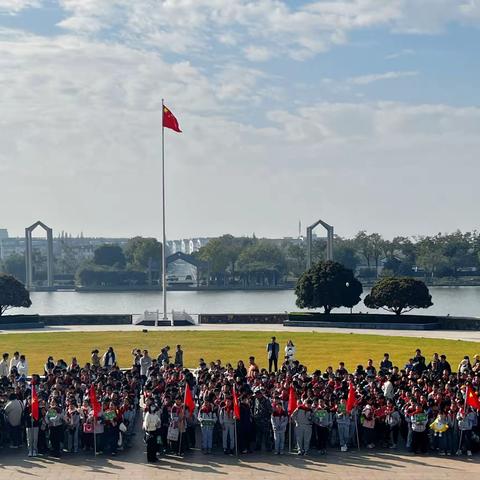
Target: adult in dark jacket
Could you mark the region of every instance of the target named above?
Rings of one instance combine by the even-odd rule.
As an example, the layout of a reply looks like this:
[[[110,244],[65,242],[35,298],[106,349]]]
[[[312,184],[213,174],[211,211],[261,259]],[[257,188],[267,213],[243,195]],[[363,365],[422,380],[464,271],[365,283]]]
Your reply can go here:
[[[239,451],[244,454],[250,452],[250,445],[253,437],[254,431],[254,427],[252,414],[250,405],[249,400],[247,396],[242,396],[240,400],[240,419],[238,423],[238,435]]]
[[[269,366],[269,373],[273,372],[272,371],[272,364],[274,367],[274,371],[277,372],[278,368],[279,344],[276,341],[276,337],[272,337],[270,342],[266,347]]]
[[[255,449],[260,452],[263,442],[267,451],[272,451],[271,432],[271,422],[272,406],[270,400],[265,396],[263,391],[259,386],[254,389],[255,398],[253,408],[253,415],[255,426],[255,436],[256,442]]]

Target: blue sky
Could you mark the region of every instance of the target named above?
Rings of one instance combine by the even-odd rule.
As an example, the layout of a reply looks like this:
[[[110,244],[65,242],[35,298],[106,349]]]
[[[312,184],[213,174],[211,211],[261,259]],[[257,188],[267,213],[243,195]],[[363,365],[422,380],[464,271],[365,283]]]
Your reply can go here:
[[[184,131],[182,136],[167,134],[169,238],[229,233],[274,236],[295,235],[299,218],[306,225],[320,216],[336,226],[338,234],[351,235],[361,228],[382,233],[387,237],[479,228],[475,206],[480,126],[479,0],[331,0],[327,1],[247,0],[0,0],[0,100],[2,105],[0,167],[5,194],[17,197],[15,207],[0,206],[0,218],[13,234],[20,234],[25,226],[40,217],[56,229],[95,235],[159,235],[159,106],[162,96],[178,117]]]

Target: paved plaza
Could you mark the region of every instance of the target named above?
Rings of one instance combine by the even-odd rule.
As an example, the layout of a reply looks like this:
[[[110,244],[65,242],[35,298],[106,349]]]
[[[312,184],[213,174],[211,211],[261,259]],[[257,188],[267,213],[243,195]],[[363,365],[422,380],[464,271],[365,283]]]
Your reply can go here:
[[[416,456],[406,453],[351,451],[343,454],[339,452],[331,452],[326,456],[313,455],[306,457],[299,457],[292,455],[279,456],[254,454],[237,458],[224,455],[220,453],[206,456],[197,451],[188,454],[182,459],[171,457],[162,457],[157,464],[145,464],[146,457],[142,445],[137,444],[131,451],[120,453],[118,457],[112,458],[81,454],[76,456],[64,455],[61,460],[54,460],[47,457],[27,458],[25,452],[0,451],[0,478],[5,480],[28,479],[38,478],[44,480],[86,480],[102,478],[113,480],[130,478],[135,479],[210,479],[214,478],[259,479],[289,478],[295,480],[319,478],[333,478],[355,480],[393,479],[398,480],[431,479],[466,480],[467,476],[476,479],[480,474],[480,460],[478,456],[471,459],[463,458],[447,458],[431,456]]]

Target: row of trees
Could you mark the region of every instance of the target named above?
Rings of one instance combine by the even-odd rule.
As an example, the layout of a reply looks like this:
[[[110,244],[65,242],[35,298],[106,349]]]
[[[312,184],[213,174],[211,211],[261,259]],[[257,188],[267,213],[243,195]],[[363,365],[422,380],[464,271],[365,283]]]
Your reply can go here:
[[[361,277],[396,276],[414,276],[432,279],[442,277],[454,277],[480,274],[480,234],[476,232],[442,234],[420,237],[396,237],[391,240],[384,239],[380,234],[361,231],[352,238],[334,237],[334,259],[354,271]],[[273,286],[289,278],[298,279],[306,269],[306,242],[287,239],[279,241],[224,235],[211,241],[194,254],[208,266],[208,271],[204,272],[206,283],[216,285]],[[65,274],[77,274],[77,279],[83,284],[86,280],[105,284],[105,272],[109,272],[109,278],[114,281],[114,272],[143,272],[143,277],[133,273],[131,280],[135,283],[152,283],[158,279],[161,261],[162,245],[155,238],[131,238],[124,249],[117,245],[105,245],[97,248],[91,261],[81,263],[66,242],[61,255],[56,261],[55,272]],[[25,282],[25,264],[23,256],[17,254],[6,258],[0,266],[0,270],[12,275]],[[325,259],[326,245],[325,239],[316,239],[313,244],[312,255],[313,262]],[[34,265],[46,263],[39,251],[34,251]],[[126,276],[122,273],[118,279],[121,284]],[[34,275],[43,275],[41,269]]]
[[[329,314],[333,309],[342,307],[351,308],[360,303],[363,290],[362,284],[354,275],[353,271],[336,262],[330,261],[326,262],[319,262],[302,274],[297,283],[295,291],[297,298],[296,303],[299,308],[309,308],[314,309],[323,308],[325,313]],[[364,303],[367,308],[374,309],[381,308],[399,315],[417,308],[427,308],[433,305],[431,296],[425,283],[417,279],[405,277],[385,277],[376,283],[369,294],[364,298]]]
[[[79,268],[76,274],[76,281],[83,286],[110,286],[133,285],[147,285],[158,279],[162,255],[162,245],[154,238],[135,237],[130,239],[124,249],[117,244],[105,244],[95,248],[93,260],[87,262]]]
[[[480,235],[476,232],[463,233],[459,231],[450,234],[411,238],[398,236],[390,240],[384,239],[380,234],[361,231],[353,238],[349,239],[336,236],[334,242],[334,259],[352,271],[358,271],[359,277],[378,277],[380,273],[383,277],[396,276],[417,276],[431,279],[435,277],[455,277],[467,274],[473,275],[477,269],[480,274]],[[197,253],[198,258],[210,265],[210,282],[223,285],[241,283],[248,285],[255,283],[267,283],[276,284],[280,279],[288,277],[299,278],[305,270],[306,262],[306,243],[286,239],[282,242],[224,235],[211,241]],[[312,258],[314,262],[324,260],[326,251],[326,240],[317,239],[313,241]]]

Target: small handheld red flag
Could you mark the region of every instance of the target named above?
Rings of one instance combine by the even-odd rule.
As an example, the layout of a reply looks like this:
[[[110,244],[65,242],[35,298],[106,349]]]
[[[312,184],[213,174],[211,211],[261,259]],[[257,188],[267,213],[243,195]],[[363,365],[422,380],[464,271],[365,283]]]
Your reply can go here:
[[[346,405],[346,410],[348,414],[352,411],[356,404],[356,397],[355,390],[353,385],[354,384],[350,382],[349,386],[349,390]]]
[[[31,411],[32,419],[36,421],[40,420],[39,419],[39,406],[38,397],[35,386],[34,382],[32,380],[31,389],[32,389],[31,394]]]
[[[91,405],[93,410],[93,414],[95,419],[99,417],[101,409],[101,406],[96,397],[96,394],[95,389],[93,383],[90,387],[89,392],[89,397]]]
[[[184,401],[185,407],[189,409],[189,416],[192,416],[194,412],[195,406],[191,390],[188,383],[186,383],[185,386],[185,394]]]
[[[173,130],[176,132],[181,133],[181,132],[178,121],[171,111],[164,105],[163,108],[163,126],[164,128],[168,128]]]
[[[288,415],[292,415],[292,413],[296,410],[298,405],[297,396],[293,386],[290,386],[289,392],[288,407]]]
[[[477,393],[469,386],[467,386],[466,395],[466,404],[478,410],[480,410],[480,399],[478,393]]]
[[[234,414],[234,418],[237,420],[241,419],[240,418],[240,408],[238,400],[238,398],[235,387],[233,387],[233,400]]]

